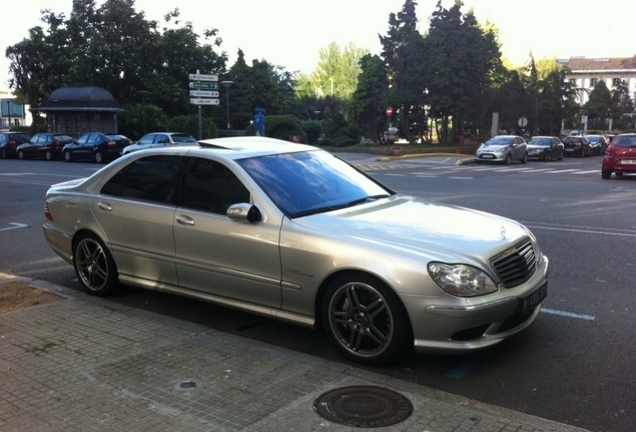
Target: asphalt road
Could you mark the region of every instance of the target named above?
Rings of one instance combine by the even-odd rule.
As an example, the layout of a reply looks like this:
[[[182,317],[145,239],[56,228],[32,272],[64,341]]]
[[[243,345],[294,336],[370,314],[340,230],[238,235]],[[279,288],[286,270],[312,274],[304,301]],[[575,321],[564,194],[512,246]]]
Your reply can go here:
[[[379,162],[375,156],[364,154],[340,154],[345,158],[395,190],[444,202],[478,209],[517,219],[532,228],[551,262],[549,293],[542,314],[528,331],[491,349],[476,354],[456,356],[411,356],[398,365],[374,370],[391,376],[507,408],[596,431],[631,432],[636,424],[636,411],[634,407],[636,340],[634,280],[636,225],[636,177],[606,180],[600,178],[600,157],[509,165],[454,165],[456,158],[440,157]],[[0,272],[27,276],[79,289],[73,269],[54,254],[43,239],[41,228],[43,221],[43,198],[49,184],[88,175],[100,167],[89,163],[0,160]],[[337,361],[345,362],[321,333],[190,300],[131,288],[111,300],[131,306],[149,310]]]

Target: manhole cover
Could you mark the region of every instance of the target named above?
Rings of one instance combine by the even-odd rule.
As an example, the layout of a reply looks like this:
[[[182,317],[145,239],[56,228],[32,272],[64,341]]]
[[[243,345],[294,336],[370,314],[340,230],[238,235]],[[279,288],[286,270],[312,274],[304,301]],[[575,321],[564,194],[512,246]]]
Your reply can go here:
[[[389,426],[405,420],[412,412],[412,404],[407,398],[395,392],[383,388],[371,386],[352,386],[332,390],[319,396],[314,403],[314,409],[323,417],[335,423],[355,427],[368,428]]]

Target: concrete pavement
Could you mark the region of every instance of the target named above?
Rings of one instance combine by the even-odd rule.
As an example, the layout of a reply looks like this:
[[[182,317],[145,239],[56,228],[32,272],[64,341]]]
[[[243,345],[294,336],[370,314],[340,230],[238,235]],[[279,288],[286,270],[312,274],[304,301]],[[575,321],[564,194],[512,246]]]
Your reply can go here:
[[[413,405],[408,417],[390,426],[374,427],[376,431],[467,432],[582,432],[582,429],[486,404],[356,368],[209,329],[199,325],[124,306],[46,282],[19,278],[0,273],[0,291],[3,283],[19,281],[61,295],[65,300],[0,315],[0,431],[189,431],[354,431],[362,428],[342,425],[327,419],[314,410],[314,402],[326,392],[351,386],[371,386],[399,393]]]

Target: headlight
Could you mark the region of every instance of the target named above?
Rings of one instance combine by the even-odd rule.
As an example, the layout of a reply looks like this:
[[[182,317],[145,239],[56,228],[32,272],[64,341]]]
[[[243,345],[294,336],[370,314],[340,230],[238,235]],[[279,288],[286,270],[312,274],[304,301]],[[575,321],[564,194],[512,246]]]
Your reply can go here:
[[[496,285],[488,275],[483,271],[471,266],[459,264],[447,264],[434,262],[428,264],[428,271],[433,280],[445,291],[450,294],[463,297],[468,297],[484,295],[497,291]]]
[[[506,151],[507,149],[507,147],[503,147],[498,149],[494,152],[497,153],[502,153]]]

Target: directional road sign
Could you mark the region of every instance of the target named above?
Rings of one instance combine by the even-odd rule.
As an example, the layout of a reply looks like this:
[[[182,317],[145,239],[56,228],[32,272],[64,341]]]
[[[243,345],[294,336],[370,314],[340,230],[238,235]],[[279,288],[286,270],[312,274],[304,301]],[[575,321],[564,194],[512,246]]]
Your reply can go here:
[[[219,87],[218,83],[208,82],[189,82],[189,88],[194,89],[216,90],[219,88]]]
[[[190,102],[191,104],[200,105],[219,105],[219,99],[198,98],[190,98]]]
[[[202,97],[208,97],[217,98],[219,97],[219,93],[218,91],[214,91],[194,90],[190,90],[189,94],[191,95],[189,96]]]
[[[195,74],[189,74],[189,79],[193,81],[218,81],[218,75]]]

